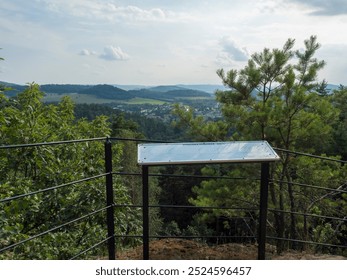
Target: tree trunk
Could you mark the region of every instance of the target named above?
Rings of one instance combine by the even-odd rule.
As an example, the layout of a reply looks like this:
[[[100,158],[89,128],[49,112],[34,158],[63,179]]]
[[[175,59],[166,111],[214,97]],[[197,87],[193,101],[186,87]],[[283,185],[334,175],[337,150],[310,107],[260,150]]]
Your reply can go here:
[[[284,160],[282,167],[282,169],[279,180],[279,195],[278,193],[279,201],[278,205],[279,209],[278,208],[279,212],[277,212],[275,216],[277,237],[279,238],[277,241],[277,252],[280,253],[284,250],[284,241],[280,239],[284,238],[285,228],[285,215],[284,211],[285,197],[284,185],[284,181],[283,181],[287,172],[289,161],[289,155],[287,155]]]

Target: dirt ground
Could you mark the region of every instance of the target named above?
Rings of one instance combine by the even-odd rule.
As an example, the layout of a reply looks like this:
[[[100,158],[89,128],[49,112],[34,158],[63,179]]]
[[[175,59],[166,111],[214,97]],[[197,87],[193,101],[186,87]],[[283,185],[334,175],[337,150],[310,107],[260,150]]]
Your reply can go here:
[[[219,245],[211,247],[205,244],[204,244],[189,240],[177,239],[163,239],[161,240],[151,241],[149,255],[152,260],[257,260],[258,249],[257,245],[251,244],[236,244],[234,243]],[[347,259],[341,256],[318,254],[314,254],[310,253],[293,251],[278,255],[275,246],[267,245],[266,250],[266,258],[274,260],[318,260],[322,259],[329,260],[347,260]],[[118,253],[117,258],[125,260],[138,260],[142,259],[142,245],[133,249]]]

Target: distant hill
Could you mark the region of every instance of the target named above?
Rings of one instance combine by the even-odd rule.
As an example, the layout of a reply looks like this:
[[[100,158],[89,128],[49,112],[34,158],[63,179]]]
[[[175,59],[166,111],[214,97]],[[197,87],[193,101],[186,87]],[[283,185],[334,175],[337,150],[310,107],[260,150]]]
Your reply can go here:
[[[183,88],[202,91],[212,94],[213,94],[217,91],[215,90],[227,90],[227,88],[223,85],[210,84],[206,84],[188,85],[179,84],[178,87]]]
[[[126,90],[132,90],[149,89],[155,91],[166,92],[172,90],[179,90],[188,89],[201,91],[206,92],[212,94],[218,89],[219,90],[224,90],[227,88],[220,84],[196,84],[192,85],[188,84],[164,85],[155,86],[135,85],[125,85],[115,84],[113,85],[117,87]]]
[[[5,91],[5,94],[10,97],[16,96],[17,94],[18,93],[23,91],[26,87],[27,86],[15,84],[11,83],[3,82],[0,81],[0,84],[4,85],[7,88],[11,88],[11,90],[9,90]]]
[[[112,85],[121,89],[129,91],[130,90],[137,90],[145,88],[149,88],[151,86],[137,85],[124,85],[116,84],[112,84]]]
[[[112,85],[105,84],[99,85],[58,84],[45,84],[40,86],[40,89],[47,94],[46,99],[50,102],[58,102],[62,95],[70,95],[81,103],[97,103],[120,102],[128,102],[131,100],[138,100],[146,102],[156,101],[172,103],[173,102],[180,102],[183,100],[190,101],[196,99],[209,99],[213,98],[213,93],[217,90],[225,90],[226,88],[221,85],[164,85],[139,88],[141,86],[123,86],[122,88]],[[7,96],[12,97],[24,90],[28,86],[4,82],[0,82],[5,86],[13,89],[9,91],[4,91]],[[330,92],[339,87],[328,83],[327,88]]]
[[[93,86],[88,85],[84,85],[64,84],[45,84],[40,86],[40,88],[43,92],[47,93],[62,94],[67,94],[76,93],[85,89],[91,88]],[[6,95],[11,97],[16,95],[18,93],[24,91],[27,86],[28,85],[20,85],[12,83],[0,82],[0,84],[4,84],[7,87],[11,88],[13,90],[6,91]]]
[[[114,86],[103,84],[105,85],[97,85],[77,92],[81,94],[93,95],[99,98],[109,99],[114,100],[128,100],[134,97],[134,96],[127,91],[121,89]]]
[[[152,88],[135,90],[129,90],[127,91],[114,86],[108,85],[97,85],[78,92],[80,94],[87,94],[96,96],[100,98],[103,98],[115,100],[128,100],[134,98],[143,98],[160,100],[169,102],[181,98],[205,97],[206,98],[211,97],[208,93],[201,91],[187,89],[174,86],[160,86]]]
[[[332,91],[334,90],[338,90],[340,86],[341,85],[337,85],[329,84],[327,86],[327,90],[331,92]]]
[[[157,92],[165,92],[179,90],[186,90],[186,88],[178,87],[180,86],[170,85],[160,85],[162,86],[158,86],[146,88],[146,90]]]
[[[40,86],[40,89],[47,94],[64,95],[76,94],[93,96],[100,99],[119,100],[127,101],[133,98],[139,98],[152,99],[170,102],[184,98],[211,98],[210,94],[206,92],[198,90],[189,89],[177,86],[158,86],[139,89],[127,90],[111,85],[104,84],[102,85],[85,85],[63,84],[46,84]],[[6,91],[6,95],[10,96],[14,96],[18,93],[24,90],[26,86],[8,83],[0,82],[6,86],[14,89],[10,91]]]
[[[43,92],[48,93],[64,94],[73,93],[77,93],[83,90],[89,89],[94,86],[88,85],[84,85],[66,84],[44,84],[46,85],[41,85],[40,88]]]
[[[152,88],[137,90],[133,90],[128,92],[134,96],[142,98],[155,99],[170,102],[183,98],[210,98],[211,96],[207,93],[206,92],[187,89],[176,87],[168,86],[170,87],[164,86],[159,86],[154,88]]]

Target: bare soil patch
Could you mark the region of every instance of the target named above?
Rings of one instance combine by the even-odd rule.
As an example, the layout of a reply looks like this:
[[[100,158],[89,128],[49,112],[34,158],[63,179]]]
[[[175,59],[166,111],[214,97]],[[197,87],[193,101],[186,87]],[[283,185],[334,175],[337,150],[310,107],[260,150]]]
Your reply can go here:
[[[155,260],[257,260],[258,248],[256,244],[241,244],[231,243],[214,246],[210,246],[195,241],[179,239],[163,239],[150,242],[150,259]],[[280,255],[277,254],[275,246],[267,245],[266,250],[266,258],[274,260],[319,260],[323,259],[328,260],[347,260],[347,258],[340,256],[324,254],[314,254],[306,252],[300,252],[294,251],[286,252]],[[142,245],[133,249],[120,252],[117,257],[118,259],[129,260],[142,260]]]

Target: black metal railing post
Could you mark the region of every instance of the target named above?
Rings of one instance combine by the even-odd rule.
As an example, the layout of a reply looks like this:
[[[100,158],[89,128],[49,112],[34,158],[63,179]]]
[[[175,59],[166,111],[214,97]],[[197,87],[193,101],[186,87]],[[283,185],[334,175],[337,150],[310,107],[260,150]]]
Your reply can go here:
[[[265,260],[266,240],[266,225],[267,221],[268,201],[268,197],[269,175],[269,163],[267,162],[263,162],[265,163],[261,163],[261,175],[260,198],[259,221],[258,247],[258,259],[261,260]]]
[[[113,204],[114,206],[113,193],[113,186],[112,163],[112,145],[111,141],[107,137],[105,144],[105,161],[106,183],[106,194],[107,214],[107,218],[108,240],[108,248],[109,260],[115,260],[115,239],[114,234],[115,236],[114,225],[114,209]]]
[[[142,167],[142,181],[143,187],[142,198],[143,204],[142,202],[143,216],[143,259],[145,260],[149,260],[149,181],[148,166],[144,165]]]

